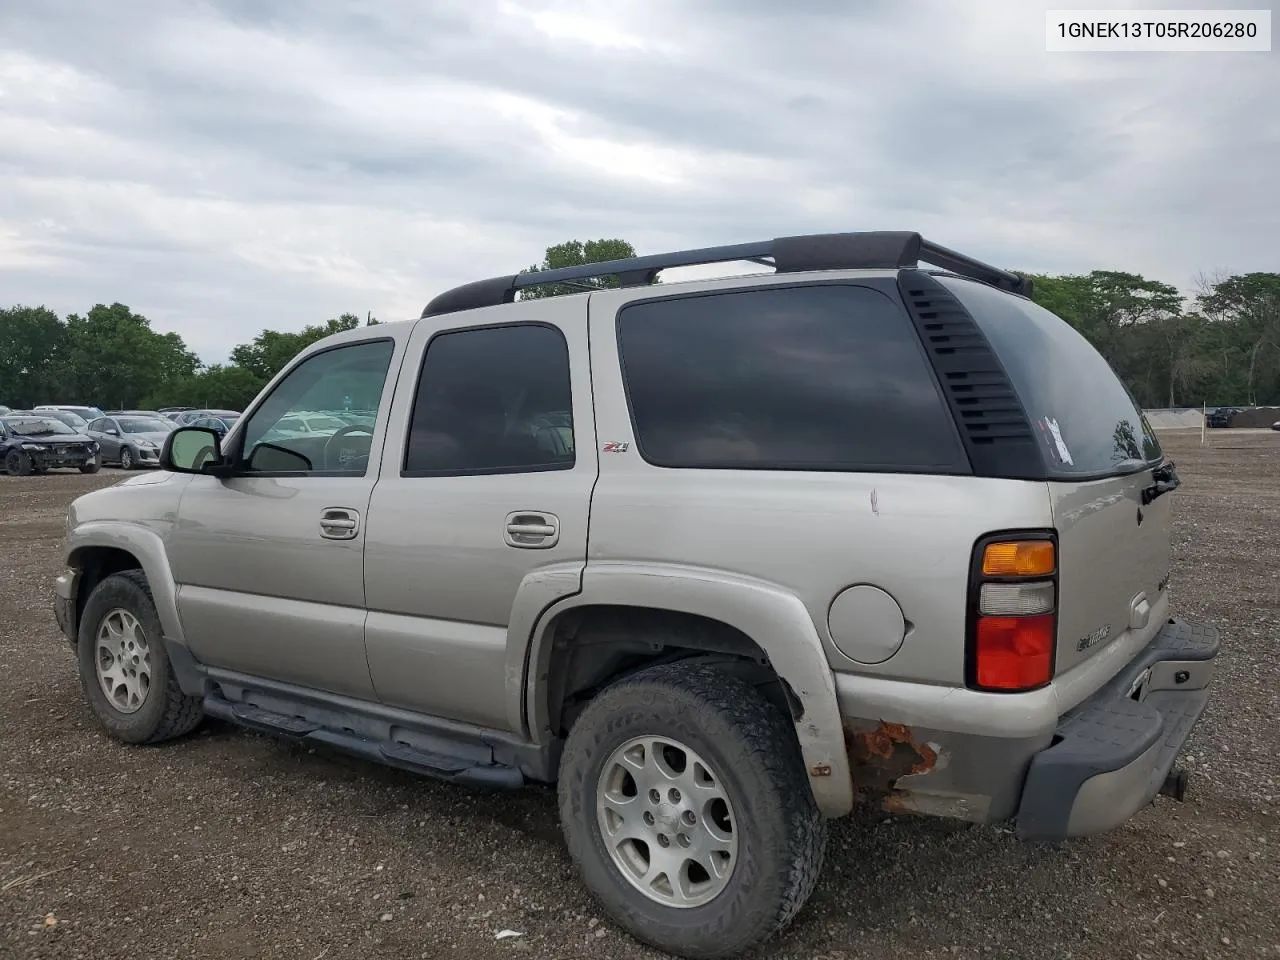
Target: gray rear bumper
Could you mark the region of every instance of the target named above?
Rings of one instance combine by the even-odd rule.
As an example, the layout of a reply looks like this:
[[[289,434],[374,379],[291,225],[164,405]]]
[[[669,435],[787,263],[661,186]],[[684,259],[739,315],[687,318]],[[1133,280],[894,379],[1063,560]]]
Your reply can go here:
[[[1018,834],[1027,840],[1055,840],[1098,833],[1114,828],[1152,801],[1161,788],[1189,734],[1208,702],[1220,636],[1215,628],[1170,619],[1141,654],[1105,686],[1061,719],[1051,745],[1035,754],[1029,766],[1016,819]]]

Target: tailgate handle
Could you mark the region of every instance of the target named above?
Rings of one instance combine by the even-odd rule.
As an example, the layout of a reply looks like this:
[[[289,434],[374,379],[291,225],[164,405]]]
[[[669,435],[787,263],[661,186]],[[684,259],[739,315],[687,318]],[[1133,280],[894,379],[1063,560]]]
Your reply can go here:
[[[1130,629],[1140,630],[1146,627],[1149,621],[1151,609],[1145,593],[1141,593],[1131,601]]]

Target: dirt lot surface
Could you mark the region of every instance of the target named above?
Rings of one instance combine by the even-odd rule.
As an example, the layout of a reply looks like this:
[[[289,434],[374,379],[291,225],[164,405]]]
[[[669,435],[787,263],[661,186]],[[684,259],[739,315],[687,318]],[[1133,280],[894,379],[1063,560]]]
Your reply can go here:
[[[636,958],[657,956],[610,928],[577,881],[562,846],[551,792],[482,795],[209,723],[188,739],[154,748],[124,748],[98,733],[84,705],[70,650],[56,632],[49,603],[66,505],[76,494],[115,482],[117,472],[0,479],[0,898],[0,958],[171,958]],[[1166,438],[1185,482],[1176,496],[1175,595],[1180,614],[1213,622],[1225,632],[1217,695],[1193,737],[1185,761],[1194,771],[1186,804],[1161,799],[1112,835],[1051,847],[1020,844],[1005,830],[871,813],[836,824],[823,882],[794,927],[760,955],[787,958],[1033,957],[1038,958],[1280,957],[1280,668],[1280,433],[1221,431],[1201,450],[1198,431]]]

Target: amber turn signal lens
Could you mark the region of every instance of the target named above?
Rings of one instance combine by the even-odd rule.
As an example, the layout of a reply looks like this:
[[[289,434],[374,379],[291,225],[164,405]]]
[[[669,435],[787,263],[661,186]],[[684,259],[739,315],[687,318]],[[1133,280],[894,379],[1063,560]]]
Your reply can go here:
[[[1049,615],[1028,617],[982,617],[978,619],[976,629],[975,660],[977,686],[983,689],[1009,691],[1031,690],[1048,684],[1053,675],[1054,616]]]
[[[1054,544],[1048,540],[1001,542],[988,544],[984,549],[982,569],[985,576],[1042,576],[1054,572],[1056,561]]]

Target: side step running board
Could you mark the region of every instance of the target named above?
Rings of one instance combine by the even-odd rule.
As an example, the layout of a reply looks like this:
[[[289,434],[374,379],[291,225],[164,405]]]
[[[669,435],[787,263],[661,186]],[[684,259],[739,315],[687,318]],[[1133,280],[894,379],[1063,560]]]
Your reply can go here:
[[[269,734],[318,742],[381,764],[459,784],[510,789],[522,787],[526,780],[519,769],[501,764],[479,764],[469,759],[428,752],[400,742],[368,739],[351,732],[330,729],[301,717],[285,715],[244,703],[232,702],[210,693],[204,697],[203,708],[208,715]]]

